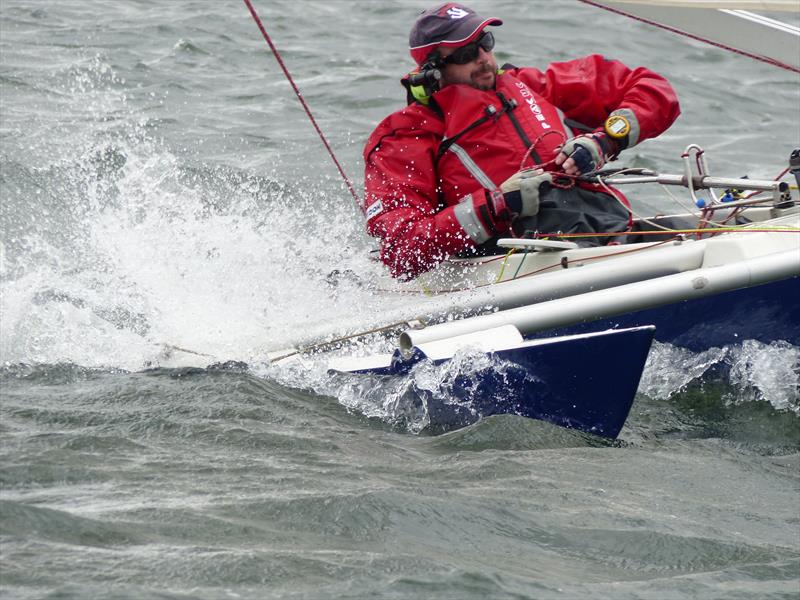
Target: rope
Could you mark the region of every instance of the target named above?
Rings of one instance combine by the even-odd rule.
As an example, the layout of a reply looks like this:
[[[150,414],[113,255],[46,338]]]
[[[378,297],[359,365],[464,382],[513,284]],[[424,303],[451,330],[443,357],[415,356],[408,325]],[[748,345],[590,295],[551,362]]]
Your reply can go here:
[[[593,256],[585,257],[578,259],[581,263],[612,257],[620,256],[625,254],[641,252],[656,247],[673,242],[675,238],[651,243],[644,247],[640,247],[632,248],[620,251],[614,251],[603,254]],[[468,287],[458,287],[432,292],[433,296],[438,296],[456,292],[460,292],[467,291],[504,283],[504,281],[494,281],[480,284]],[[518,275],[519,268],[514,276],[509,281],[527,278],[557,268],[563,268],[563,264],[560,259],[558,262],[544,266],[536,270],[520,275]],[[557,238],[568,236],[575,237],[582,234],[558,234]],[[391,290],[383,289],[379,289],[378,292],[393,293],[397,293]],[[586,234],[587,236],[603,235],[608,237],[609,233],[603,234]],[[505,256],[506,261],[514,251]],[[528,253],[521,258],[523,262]],[[418,292],[409,292],[412,294],[418,294]]]
[[[744,56],[787,70],[800,74],[800,69],[771,58],[765,57],[755,54],[718,42],[666,25],[613,8],[605,6],[597,2],[590,0],[579,0],[580,2],[618,14],[644,23],[653,26],[699,41],[703,42],[728,51]]]
[[[686,235],[701,233],[705,234],[716,233],[729,233],[733,232],[744,233],[800,233],[800,228],[761,228],[757,229],[741,227],[720,227],[718,228],[678,229],[668,229],[657,231],[643,231],[627,232],[635,235],[663,235],[667,234]],[[576,238],[605,237],[616,234],[620,235],[626,232],[582,233],[565,233],[558,232],[554,233],[542,233],[538,234],[538,238],[542,239],[551,237],[564,238]]]
[[[312,344],[296,349],[277,357],[271,358],[271,362],[274,363],[296,355],[307,354],[336,347],[343,342],[379,333],[383,333],[403,327],[410,327],[410,321],[400,321],[397,322],[367,330],[354,333],[323,342]],[[418,321],[423,321],[419,318]]]
[[[790,170],[790,167],[783,169],[780,174],[773,179],[773,181],[778,181],[784,177]],[[744,200],[745,199],[749,199],[763,192],[764,191],[755,191],[745,196]]]
[[[511,255],[515,253],[515,249],[511,249],[504,255],[502,259],[503,261],[498,275],[495,281],[496,284],[501,281],[503,277],[508,261]],[[491,262],[490,260],[486,262]]]
[[[350,192],[360,207],[361,201],[354,187],[334,153],[332,149],[295,82],[284,63],[280,53],[268,34],[250,0],[243,0],[250,12],[261,33],[276,59],[284,74],[291,85],[306,113],[346,184]]]
[[[216,358],[216,356],[209,354],[196,351],[180,347],[175,345],[169,344],[162,344],[162,350],[167,356],[171,353],[175,351],[194,355],[203,357],[212,358]]]
[[[521,269],[526,258],[530,252],[530,249],[526,247],[524,250],[524,253],[512,277],[512,280],[517,278],[518,274]]]
[[[580,258],[580,262],[585,262],[624,255],[625,254],[642,252],[680,239],[680,235],[687,235],[699,233],[712,234],[732,232],[747,233],[791,233],[800,234],[800,228],[767,228],[722,227],[718,228],[694,229],[670,229],[662,231],[642,231],[632,232],[638,236],[674,234],[669,239],[649,243],[645,247],[640,246],[624,250]],[[620,232],[586,233],[564,233],[559,232],[539,234],[536,239],[557,238],[581,238],[606,237],[616,234],[621,236]],[[437,296],[481,288],[502,283],[499,276],[494,282],[485,283],[467,287],[457,287],[435,291],[427,290],[426,295]],[[519,266],[511,280],[526,278],[562,266],[560,261],[524,274],[519,275]],[[481,261],[477,264],[486,264],[502,260],[501,275],[506,268],[508,260],[516,251],[512,250],[506,254]],[[378,292],[383,293],[405,295],[419,295],[419,290],[408,291],[379,288]],[[520,266],[527,255],[527,251],[520,262]]]
[[[522,170],[525,169],[524,164],[525,162],[535,150],[536,146],[548,135],[555,134],[561,136],[561,147],[566,143],[567,139],[565,134],[559,131],[551,130],[540,135],[527,149],[520,163],[518,170]],[[536,169],[543,168],[552,164],[553,164],[558,154],[550,160],[539,164],[534,163],[530,169]]]

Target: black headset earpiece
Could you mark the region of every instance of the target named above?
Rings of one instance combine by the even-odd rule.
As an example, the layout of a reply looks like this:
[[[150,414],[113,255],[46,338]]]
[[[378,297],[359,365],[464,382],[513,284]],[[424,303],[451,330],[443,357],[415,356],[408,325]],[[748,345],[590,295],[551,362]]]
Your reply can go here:
[[[444,66],[444,62],[437,52],[433,52],[425,63],[420,67],[419,72],[414,74],[409,77],[409,83],[413,86],[424,86],[427,96],[439,89],[441,77],[441,70]]]

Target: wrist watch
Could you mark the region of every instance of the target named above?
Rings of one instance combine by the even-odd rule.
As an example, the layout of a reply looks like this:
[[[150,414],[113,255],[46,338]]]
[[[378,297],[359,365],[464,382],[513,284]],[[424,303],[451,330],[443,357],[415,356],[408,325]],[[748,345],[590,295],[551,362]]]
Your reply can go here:
[[[618,114],[616,115],[612,115],[607,118],[604,125],[604,129],[607,135],[616,140],[620,141],[627,137],[631,130],[630,122],[623,116]]]

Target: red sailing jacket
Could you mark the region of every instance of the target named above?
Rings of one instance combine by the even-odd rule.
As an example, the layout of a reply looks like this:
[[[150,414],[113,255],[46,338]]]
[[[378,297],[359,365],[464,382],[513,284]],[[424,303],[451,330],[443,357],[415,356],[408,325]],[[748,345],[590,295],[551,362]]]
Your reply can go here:
[[[678,117],[679,107],[675,93],[666,79],[644,68],[630,69],[621,63],[596,55],[551,65],[544,72],[533,68],[516,68],[498,73],[495,89],[485,92],[464,84],[450,85],[431,96],[442,113],[416,102],[382,120],[370,137],[365,148],[365,210],[368,234],[381,238],[381,258],[395,277],[414,277],[452,255],[475,247],[508,227],[494,222],[486,205],[486,189],[494,189],[521,168],[552,161],[565,140],[575,135],[563,122],[564,117],[600,131],[610,112],[623,113],[631,123],[628,147],[660,134]]]

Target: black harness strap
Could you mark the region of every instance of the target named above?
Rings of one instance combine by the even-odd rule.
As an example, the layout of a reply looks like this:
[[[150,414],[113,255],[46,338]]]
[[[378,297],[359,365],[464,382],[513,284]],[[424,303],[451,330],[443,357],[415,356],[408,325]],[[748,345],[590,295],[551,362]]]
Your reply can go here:
[[[478,119],[461,131],[447,139],[443,140],[439,147],[435,159],[436,163],[444,154],[460,137],[491,119],[497,120],[507,109],[505,105],[499,113],[494,107],[490,105],[485,108],[486,115]]]
[[[564,118],[563,123],[571,129],[575,131],[580,131],[586,133],[592,133],[595,129],[574,120],[568,118]]]
[[[504,112],[507,112],[510,119],[515,129],[521,140],[527,149],[530,149],[530,154],[536,163],[541,163],[541,158],[532,146],[534,145],[530,140],[518,121],[512,112],[517,106],[516,102],[512,100],[508,100],[501,92],[497,92],[497,96],[499,97],[504,108]]]

